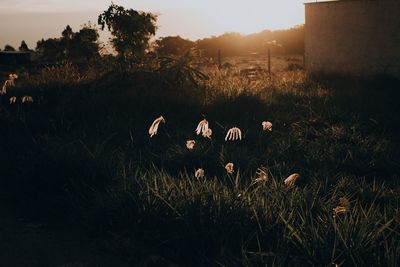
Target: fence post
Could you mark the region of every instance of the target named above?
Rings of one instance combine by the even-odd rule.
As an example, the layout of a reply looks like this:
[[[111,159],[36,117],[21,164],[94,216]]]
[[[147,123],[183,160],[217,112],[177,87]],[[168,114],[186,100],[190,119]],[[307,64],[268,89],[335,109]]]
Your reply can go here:
[[[218,49],[218,68],[221,69],[221,51],[222,50]]]
[[[268,56],[268,72],[270,76],[271,74],[271,54],[270,47],[268,47],[267,58]]]

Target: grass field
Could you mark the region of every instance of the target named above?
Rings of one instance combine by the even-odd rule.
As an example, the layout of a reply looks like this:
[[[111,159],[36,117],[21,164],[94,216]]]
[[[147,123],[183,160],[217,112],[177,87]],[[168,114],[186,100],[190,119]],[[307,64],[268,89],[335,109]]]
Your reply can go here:
[[[400,94],[397,81],[381,78],[366,80],[339,77],[307,78],[302,70],[282,68],[271,76],[261,72],[256,79],[245,78],[236,68],[204,69],[209,78],[197,87],[187,85],[171,86],[160,73],[140,70],[119,72],[80,72],[70,64],[29,75],[20,72],[15,87],[10,87],[1,98],[0,120],[2,126],[0,148],[2,207],[31,225],[40,225],[41,231],[65,234],[71,231],[96,242],[89,254],[71,253],[74,257],[48,255],[45,250],[55,251],[47,241],[33,266],[108,266],[112,261],[114,266],[336,266],[400,266],[400,185],[400,121],[398,101]],[[24,266],[17,250],[7,248],[0,254],[6,263]],[[205,118],[213,131],[211,140],[195,134],[197,124]],[[233,127],[240,127],[243,137],[241,141],[224,141],[227,131]],[[160,125],[156,136],[149,138],[148,130],[153,120],[162,115],[167,123]],[[71,245],[65,244],[59,249],[74,251],[89,246],[83,241]],[[283,180],[294,172],[301,175],[294,186],[287,187]],[[267,120],[273,123],[273,131],[263,131],[261,123]],[[260,182],[255,181],[262,166],[268,180]],[[204,168],[205,178],[195,178],[194,173],[197,168]],[[20,96],[32,95],[34,103],[21,103]],[[227,175],[224,165],[233,162],[235,172]],[[194,149],[189,151],[184,144],[191,139],[196,141]],[[16,104],[8,103],[11,96],[17,96]]]

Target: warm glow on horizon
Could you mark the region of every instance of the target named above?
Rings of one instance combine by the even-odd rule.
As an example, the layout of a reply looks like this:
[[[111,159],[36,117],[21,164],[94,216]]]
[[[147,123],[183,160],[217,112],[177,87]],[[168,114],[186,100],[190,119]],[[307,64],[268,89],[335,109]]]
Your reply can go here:
[[[178,35],[193,40],[221,34],[228,32],[236,32],[244,34],[256,33],[266,29],[274,30],[279,29],[286,29],[304,23],[304,0],[250,0],[246,1],[228,0],[220,0],[216,1],[206,0],[201,1],[173,0],[166,1],[158,0],[138,0],[134,1],[122,0],[117,0],[113,3],[129,8],[158,14],[157,26],[158,25],[157,37]],[[51,38],[60,36],[62,31],[68,23],[74,30],[78,30],[81,25],[89,21],[97,23],[97,16],[103,11],[107,9],[111,2],[107,0],[88,0],[84,1],[76,0],[2,0],[0,4],[0,49],[7,43],[17,47],[23,39],[32,48],[36,46],[36,41],[42,38]]]

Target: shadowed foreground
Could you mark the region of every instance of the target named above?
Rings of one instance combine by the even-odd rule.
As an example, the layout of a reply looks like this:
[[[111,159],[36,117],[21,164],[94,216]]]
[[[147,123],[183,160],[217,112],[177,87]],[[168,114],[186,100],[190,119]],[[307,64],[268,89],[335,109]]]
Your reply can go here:
[[[42,80],[37,76],[19,78],[17,85],[2,96],[0,158],[2,195],[1,256],[5,265],[19,266],[186,266],[262,266],[328,266],[333,263],[345,266],[363,265],[399,266],[399,209],[400,129],[397,82],[386,80],[363,81],[334,78],[321,82],[305,79],[302,71],[289,71],[251,81],[226,71],[209,70],[210,79],[195,89],[184,85],[172,89],[158,74],[132,72],[102,75],[94,79],[68,80],[68,75],[56,76],[56,69]],[[196,126],[204,117],[208,120],[213,131],[212,140],[195,135]],[[230,127],[239,127],[243,134],[243,141],[224,142],[225,134]],[[161,114],[166,120],[152,139],[147,132],[152,121]],[[30,94],[35,102],[9,104],[9,97]],[[302,175],[293,187],[286,187],[283,180],[293,172]],[[256,182],[257,169],[265,166],[267,181]],[[261,121],[272,121],[273,132],[262,131]],[[236,170],[231,176],[223,168],[227,162],[233,162]],[[193,174],[198,167],[205,169],[205,178],[196,179]],[[197,142],[192,152],[186,148],[185,142],[192,138]],[[343,207],[342,212],[334,213],[336,207]]]

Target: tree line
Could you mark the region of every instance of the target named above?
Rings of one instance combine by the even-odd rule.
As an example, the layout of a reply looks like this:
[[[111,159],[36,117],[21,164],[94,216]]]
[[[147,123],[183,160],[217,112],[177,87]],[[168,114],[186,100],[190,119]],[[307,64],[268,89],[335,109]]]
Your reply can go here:
[[[304,25],[297,26],[290,29],[273,31],[265,30],[259,33],[244,35],[237,33],[229,33],[193,41],[176,36],[163,37],[151,42],[151,38],[155,35],[157,28],[156,24],[157,16],[151,13],[143,12],[125,8],[112,3],[98,18],[98,24],[101,30],[108,29],[112,36],[110,40],[117,57],[122,61],[141,62],[146,55],[153,53],[162,56],[183,56],[189,49],[196,48],[206,57],[215,57],[220,49],[224,56],[233,56],[266,53],[268,47],[277,53],[288,54],[295,54],[304,53]],[[98,58],[102,47],[99,41],[99,30],[95,25],[87,24],[75,33],[68,24],[59,38],[42,39],[38,41],[35,50],[41,55],[41,59],[48,62],[55,62],[63,60],[78,61],[88,61]],[[18,51],[32,51],[23,40]],[[3,51],[17,51],[12,46],[6,45]]]

